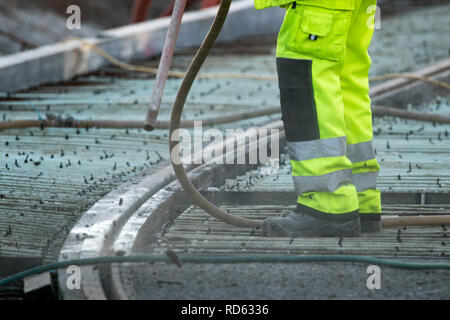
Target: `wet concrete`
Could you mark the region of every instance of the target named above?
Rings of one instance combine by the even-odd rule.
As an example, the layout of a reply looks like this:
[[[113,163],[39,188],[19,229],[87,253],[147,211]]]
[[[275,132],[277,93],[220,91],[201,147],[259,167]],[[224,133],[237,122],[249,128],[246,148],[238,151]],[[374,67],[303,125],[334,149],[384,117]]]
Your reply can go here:
[[[399,299],[450,299],[450,272],[441,270],[433,271],[416,271],[396,269],[380,266],[381,289],[368,289],[367,284],[368,278],[373,273],[367,273],[367,264],[338,263],[303,263],[301,264],[250,264],[228,265],[198,265],[186,264],[179,268],[173,265],[160,264],[136,266],[135,272],[127,275],[133,280],[137,294],[132,298],[141,299],[191,299],[195,300],[212,299],[228,300],[241,299],[276,299]],[[139,272],[145,268],[147,272]]]

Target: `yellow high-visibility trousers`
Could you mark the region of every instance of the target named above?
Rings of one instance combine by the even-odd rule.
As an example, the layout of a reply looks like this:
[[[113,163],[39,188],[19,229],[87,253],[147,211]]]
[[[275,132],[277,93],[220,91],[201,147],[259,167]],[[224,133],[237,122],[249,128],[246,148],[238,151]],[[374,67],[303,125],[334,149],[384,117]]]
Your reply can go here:
[[[298,206],[300,211],[325,219],[342,220],[353,219],[359,215],[363,219],[378,221],[381,217],[381,204],[380,193],[375,186],[379,169],[372,142],[373,134],[368,75],[371,61],[367,51],[372,38],[376,4],[376,0],[305,0],[288,3],[285,18],[278,37],[277,50],[277,64],[279,80],[282,114],[288,145],[294,185],[298,194]],[[287,0],[254,0],[261,8],[274,5],[285,5]]]

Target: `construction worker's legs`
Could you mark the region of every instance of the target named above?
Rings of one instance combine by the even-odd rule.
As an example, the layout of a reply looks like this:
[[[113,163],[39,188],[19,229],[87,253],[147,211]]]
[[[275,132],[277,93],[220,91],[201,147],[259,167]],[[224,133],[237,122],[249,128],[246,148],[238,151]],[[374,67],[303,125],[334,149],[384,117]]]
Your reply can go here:
[[[323,221],[344,223],[350,221],[356,222],[359,233],[358,202],[356,187],[351,183],[352,171],[352,162],[346,157],[347,147],[346,126],[340,80],[340,75],[345,54],[345,48],[352,15],[352,10],[339,10],[316,6],[298,4],[288,8],[283,25],[279,34],[277,49],[277,61],[283,122],[287,139],[295,188],[299,196],[297,210],[301,213]],[[286,225],[277,219],[276,223]]]
[[[375,156],[372,140],[373,136],[372,121],[369,93],[369,83],[368,78],[371,61],[367,51],[373,35],[373,22],[376,6],[376,0],[363,0],[358,2],[353,15],[347,41],[347,49],[340,78],[344,108],[347,142],[347,157],[352,161],[352,184],[357,188],[362,231],[379,231],[381,226],[381,201],[380,192],[376,188],[376,180],[380,169]]]

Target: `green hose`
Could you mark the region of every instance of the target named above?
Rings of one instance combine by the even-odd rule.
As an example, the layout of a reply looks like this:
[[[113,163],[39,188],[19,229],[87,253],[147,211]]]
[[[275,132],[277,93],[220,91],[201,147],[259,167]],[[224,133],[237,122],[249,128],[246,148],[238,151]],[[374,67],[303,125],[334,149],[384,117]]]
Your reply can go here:
[[[414,270],[438,270],[436,269],[450,270],[450,263],[421,263],[396,261],[376,258],[363,256],[345,255],[306,255],[258,254],[253,255],[179,255],[178,259],[180,263],[211,264],[261,263],[294,263],[317,262],[343,262],[366,263],[396,268]],[[73,265],[80,266],[115,263],[163,262],[170,263],[172,260],[166,255],[132,255],[128,256],[109,256],[83,259],[67,260],[33,268],[16,274],[0,280],[0,287],[23,279],[23,278],[38,274],[51,270],[67,267]]]

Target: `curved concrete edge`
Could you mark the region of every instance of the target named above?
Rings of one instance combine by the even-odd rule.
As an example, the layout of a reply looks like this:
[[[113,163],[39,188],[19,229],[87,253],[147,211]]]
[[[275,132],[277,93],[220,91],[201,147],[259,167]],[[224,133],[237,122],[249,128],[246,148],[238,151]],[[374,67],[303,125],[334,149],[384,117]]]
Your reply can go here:
[[[112,255],[125,255],[130,253],[136,246],[139,242],[145,243],[150,240],[161,230],[162,226],[181,214],[182,210],[172,208],[173,204],[181,202],[188,205],[189,201],[182,194],[182,188],[178,181],[174,181],[166,187],[160,190],[132,215],[122,229],[113,246]],[[127,292],[122,283],[119,264],[111,264],[111,289],[112,298],[118,300],[128,300],[128,296],[134,296],[129,291],[131,288],[127,285]],[[197,187],[204,187],[206,178],[206,184],[210,184],[214,175],[211,174],[218,169],[208,165],[204,165],[189,172],[188,175],[192,183]],[[144,225],[149,225],[146,229],[145,235],[140,234]],[[145,238],[139,240],[137,238]]]
[[[109,193],[93,205],[80,219],[70,232],[60,252],[59,261],[97,257],[110,254],[108,249],[113,242],[115,234],[119,231],[130,215],[136,211],[147,199],[176,178],[171,166],[166,166],[151,175],[141,176],[132,183],[125,183]],[[99,268],[90,266],[81,268],[81,293],[76,290],[68,290],[66,284],[67,276],[63,270],[59,270],[59,281],[61,293],[66,300],[78,299],[99,300],[106,299],[100,280]],[[189,165],[185,167],[188,172],[195,165]],[[122,205],[119,204],[122,198]]]
[[[109,63],[90,49],[85,47],[77,40],[67,40],[62,42],[11,55],[0,57],[0,92],[13,92],[46,83],[58,82],[71,79],[75,76],[92,72]],[[101,32],[97,37],[83,39],[98,46],[119,60],[128,61],[135,59],[144,59],[161,54],[170,20],[169,18],[158,19]],[[256,11],[253,6],[253,0],[244,0],[232,3],[228,20],[225,24],[218,41],[230,41],[245,36],[265,34],[276,34],[284,16],[284,10],[275,8],[268,10]],[[200,46],[216,14],[217,6],[209,9],[196,12],[188,12],[184,15],[179,37],[177,43],[177,48]]]
[[[191,202],[184,196],[182,186],[176,181],[174,181],[151,197],[142,207],[133,214],[122,229],[113,246],[113,254],[118,255],[126,255],[132,252],[140,251],[140,245],[151,242],[156,234],[161,231],[162,227],[183,212],[185,208],[173,208],[174,203],[183,204],[186,208]],[[222,184],[225,180],[217,177],[233,177],[248,170],[249,166],[233,166],[234,168],[224,165],[204,165],[191,171],[188,175],[191,181],[196,187],[201,189],[207,186],[214,186]],[[111,292],[113,299],[122,300],[128,300],[128,296],[134,296],[134,294],[130,294],[128,284],[126,292],[121,277],[119,264],[111,264]]]
[[[161,190],[153,196],[138,210],[132,215],[122,229],[113,245],[112,250],[115,255],[127,255],[137,252],[142,252],[146,244],[154,242],[156,236],[161,230],[163,226],[181,214],[186,208],[192,204],[189,198],[187,199],[182,187],[178,181],[174,181],[165,188]],[[211,163],[205,164],[193,170],[188,174],[191,181],[198,189],[203,189],[207,187],[218,187],[224,184],[226,179],[234,178],[259,165],[245,164],[247,165],[234,165],[218,164],[214,159]],[[114,299],[127,300],[136,296],[133,291],[133,287],[128,283],[125,285],[121,276],[121,265],[117,264],[111,264],[111,290]],[[249,144],[246,150],[247,155],[254,152],[258,152],[259,148],[262,144],[270,146],[270,136]],[[279,133],[278,137],[280,150],[285,141],[283,133]],[[227,158],[226,153],[220,157]]]
[[[148,176],[141,175],[133,182],[128,182],[123,184],[109,193],[93,205],[80,219],[71,231],[62,248],[58,260],[62,261],[83,258],[89,258],[104,255],[103,251],[109,242],[113,241],[112,236],[129,215],[138,208],[151,196],[174,179],[174,174],[170,171],[171,167],[167,166]],[[101,300],[106,298],[102,292],[95,279],[99,276],[97,267],[81,267],[81,276],[82,290],[68,290],[66,285],[67,277],[65,270],[59,270],[59,281],[61,293],[65,299],[97,299]],[[123,202],[121,206],[119,203],[121,198]],[[92,289],[97,286],[99,289]]]
[[[112,254],[110,249],[114,242],[114,238],[133,213],[137,211],[147,200],[175,179],[175,175],[171,165],[166,166],[151,175],[140,174],[133,182],[125,183],[109,193],[93,205],[80,219],[70,232],[60,252],[59,261],[102,256]],[[60,290],[63,297],[68,300],[77,299],[102,300],[106,299],[102,286],[99,269],[95,267],[88,266],[81,268],[81,290],[68,290],[66,284],[68,275],[63,270],[59,270],[59,278]],[[221,142],[213,143],[218,144],[217,148],[224,150],[231,141],[238,140],[237,148],[244,143],[246,139],[239,139],[239,134]],[[202,153],[193,155],[193,164],[188,164],[184,166],[188,172],[199,166],[194,163],[202,163]],[[269,129],[282,129],[282,121],[276,121],[263,127]]]
[[[121,255],[129,254],[132,250],[142,225],[147,222],[152,212],[158,208],[163,200],[181,190],[181,186],[178,181],[173,181],[170,185],[161,189],[150,198],[147,199],[145,203],[128,218],[127,222],[123,225],[119,234],[112,245],[112,252]],[[235,150],[240,148],[244,143],[246,146],[245,150],[247,157],[250,152],[258,152],[259,145],[263,144],[272,147],[269,143],[271,136],[270,134],[260,139],[252,140],[256,137],[257,131],[248,136],[250,143],[248,143],[243,139],[238,138],[246,134],[233,136],[220,143],[224,149],[233,140],[237,140],[236,148],[228,153],[224,153],[206,163],[199,166],[191,171],[188,172],[188,176],[192,179],[192,183],[198,187],[203,185],[199,185],[201,177],[199,172],[204,174],[205,167],[209,168],[210,172],[223,168],[227,168],[231,176],[237,170],[242,170],[246,171],[253,164],[239,165],[231,165],[223,164],[225,159],[229,159],[230,154],[234,160],[236,157]],[[280,149],[284,138],[284,130],[282,121],[279,120],[262,127],[268,129],[277,129],[279,133],[278,137]],[[216,184],[223,185],[225,178],[221,179],[221,174],[215,177]],[[179,209],[173,217],[177,216],[181,213]],[[162,224],[156,223],[156,229]],[[186,203],[190,203],[190,199],[186,202]],[[151,218],[155,219],[156,215]]]

